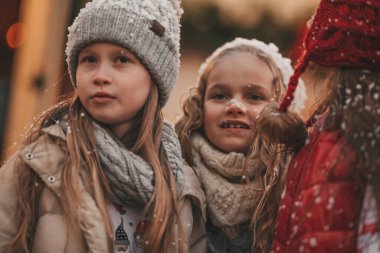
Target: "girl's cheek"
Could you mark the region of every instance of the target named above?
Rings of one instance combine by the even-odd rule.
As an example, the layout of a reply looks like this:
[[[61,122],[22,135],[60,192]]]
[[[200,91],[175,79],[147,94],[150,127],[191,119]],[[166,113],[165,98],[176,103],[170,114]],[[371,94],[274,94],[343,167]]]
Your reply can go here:
[[[263,107],[261,106],[256,106],[249,108],[249,112],[253,114],[258,114],[262,111]]]
[[[248,114],[251,121],[254,122],[256,119],[258,115],[259,115],[266,105],[266,104],[264,105],[257,105],[253,106],[248,109]]]

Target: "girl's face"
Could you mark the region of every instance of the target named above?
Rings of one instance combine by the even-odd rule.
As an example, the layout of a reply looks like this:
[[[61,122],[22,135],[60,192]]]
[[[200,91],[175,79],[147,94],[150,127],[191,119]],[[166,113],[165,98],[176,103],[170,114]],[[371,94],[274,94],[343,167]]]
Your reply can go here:
[[[122,47],[109,43],[96,43],[83,48],[78,56],[77,79],[77,92],[82,103],[89,114],[96,120],[106,125],[120,138],[126,134],[134,123],[136,114],[142,109],[149,95],[152,83],[149,72],[136,56],[128,50]]]
[[[251,54],[242,52],[234,52],[221,58],[214,66],[211,70],[207,82],[203,106],[204,112],[204,129],[206,136],[211,143],[224,152],[240,152],[245,153],[249,151],[252,128],[257,116],[274,95],[273,76],[271,69],[266,63],[255,56]]]

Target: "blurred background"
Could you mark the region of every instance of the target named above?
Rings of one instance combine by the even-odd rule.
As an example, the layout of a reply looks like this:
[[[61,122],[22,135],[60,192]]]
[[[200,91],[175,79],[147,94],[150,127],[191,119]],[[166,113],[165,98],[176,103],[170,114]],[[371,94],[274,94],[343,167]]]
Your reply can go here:
[[[70,93],[72,89],[67,72],[64,50],[66,41],[67,28],[72,22],[74,18],[87,1],[83,0],[15,0],[9,1],[1,0],[0,5],[0,161],[7,159],[14,151],[24,133],[29,127],[34,117],[42,112],[55,103],[66,94]],[[181,114],[181,102],[187,94],[190,87],[196,85],[198,68],[203,61],[214,49],[236,37],[254,38],[267,42],[274,42],[283,54],[295,61],[300,52],[300,43],[306,28],[306,22],[314,12],[319,0],[183,0],[184,14],[182,21],[181,60],[180,74],[169,101],[164,109],[164,115],[166,119],[174,123]],[[306,81],[309,98],[314,96],[315,91]],[[310,99],[306,105],[304,116],[307,117],[311,109]]]

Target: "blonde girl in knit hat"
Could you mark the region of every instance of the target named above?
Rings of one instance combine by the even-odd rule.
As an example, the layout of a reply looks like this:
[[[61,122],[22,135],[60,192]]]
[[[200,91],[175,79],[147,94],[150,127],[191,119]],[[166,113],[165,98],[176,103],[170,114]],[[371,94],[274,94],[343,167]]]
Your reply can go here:
[[[60,252],[74,253],[83,252],[161,252],[202,252],[202,231],[194,235],[193,230],[202,228],[202,216],[205,199],[198,179],[191,168],[185,166],[180,151],[180,146],[173,127],[163,122],[161,112],[176,78],[179,66],[179,19],[182,11],[176,1],[160,0],[93,0],[82,9],[69,30],[66,52],[70,76],[76,89],[72,98],[57,104],[37,118],[17,153],[12,156],[0,170],[0,253],[31,252],[35,253]]]
[[[272,100],[279,101],[283,95],[292,70],[289,59],[283,57],[274,44],[266,44],[260,41],[237,38],[217,49],[203,64],[200,69],[198,85],[192,89],[183,106],[183,116],[176,125],[184,156],[187,161],[196,171],[206,195],[207,207],[207,217],[208,251],[220,253],[227,252],[266,252],[273,237],[273,227],[282,190],[284,169],[287,157],[278,155],[279,146],[269,145],[259,150],[256,143],[251,142],[255,121],[261,110]],[[301,111],[306,92],[299,90],[298,98],[293,105],[294,110]]]

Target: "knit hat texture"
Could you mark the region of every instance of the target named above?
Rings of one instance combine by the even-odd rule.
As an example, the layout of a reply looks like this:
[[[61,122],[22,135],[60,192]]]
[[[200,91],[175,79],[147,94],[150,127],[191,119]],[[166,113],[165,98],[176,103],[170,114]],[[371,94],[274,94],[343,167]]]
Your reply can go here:
[[[286,89],[286,86],[289,81],[289,79],[293,72],[290,59],[285,57],[280,53],[278,48],[275,44],[271,43],[267,44],[261,41],[254,39],[247,39],[238,37],[231,41],[224,44],[215,50],[205,61],[201,66],[199,70],[199,79],[203,76],[206,69],[210,62],[214,61],[217,57],[225,51],[231,49],[241,46],[246,46],[257,49],[267,56],[275,65],[279,69]],[[302,80],[300,80],[300,86],[297,90],[296,98],[293,102],[291,108],[292,111],[299,113],[303,110],[305,102],[307,98],[306,89]]]
[[[160,105],[164,106],[168,99],[171,90],[176,80],[179,70],[180,24],[180,17],[183,12],[180,6],[179,0],[93,0],[80,10],[72,25],[68,29],[69,32],[66,47],[66,59],[71,80],[74,86],[76,86],[76,73],[78,57],[79,52],[85,47],[93,43],[100,42],[106,42],[113,43],[126,48],[135,54],[148,69],[153,79],[159,87],[159,95]]]
[[[298,82],[299,77],[305,70],[310,61],[323,66],[332,67],[358,68],[369,69],[380,69],[380,0],[321,0],[309,30],[306,34],[304,40],[304,51],[298,62],[293,75],[290,79],[287,92],[280,106],[280,111],[286,111],[293,99]]]

